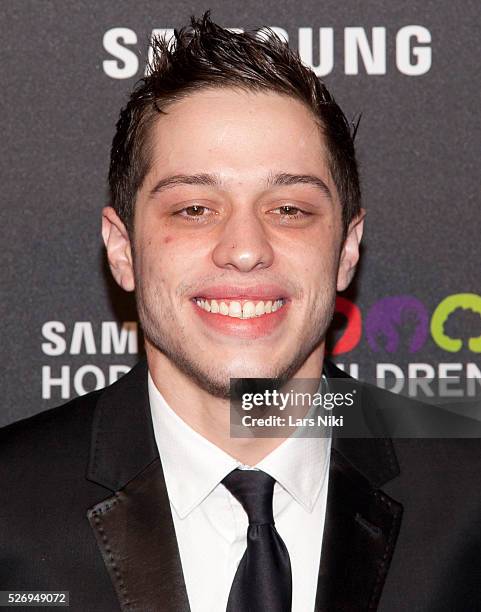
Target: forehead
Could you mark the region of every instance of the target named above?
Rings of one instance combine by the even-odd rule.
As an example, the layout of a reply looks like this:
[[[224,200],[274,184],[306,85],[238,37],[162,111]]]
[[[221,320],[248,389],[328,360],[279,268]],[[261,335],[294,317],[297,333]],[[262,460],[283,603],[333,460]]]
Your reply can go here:
[[[198,91],[167,107],[166,114],[157,119],[150,134],[151,156],[151,173],[155,177],[172,172],[216,172],[224,175],[226,180],[264,174],[275,171],[321,174],[328,181],[329,176],[325,146],[321,131],[311,111],[299,101],[290,97],[272,92],[253,92],[227,88],[217,88]]]

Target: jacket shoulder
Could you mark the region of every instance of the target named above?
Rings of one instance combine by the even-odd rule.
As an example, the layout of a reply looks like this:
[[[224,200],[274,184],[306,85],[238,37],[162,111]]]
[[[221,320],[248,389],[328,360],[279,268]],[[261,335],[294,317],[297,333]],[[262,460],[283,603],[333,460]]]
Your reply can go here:
[[[88,452],[92,420],[95,408],[102,391],[96,391],[72,400],[64,404],[13,423],[0,429],[0,476],[5,470],[11,476],[17,472],[22,473],[29,465],[29,471],[34,473],[50,462],[70,461],[72,456]]]
[[[109,386],[74,399],[64,404],[13,423],[0,429],[0,476],[22,470],[26,465],[33,472],[38,471],[49,464],[79,465],[87,460],[90,450],[93,420],[96,413],[97,404],[104,400],[112,402],[125,395],[131,385],[135,386],[146,377],[146,360],[141,360],[131,371]]]

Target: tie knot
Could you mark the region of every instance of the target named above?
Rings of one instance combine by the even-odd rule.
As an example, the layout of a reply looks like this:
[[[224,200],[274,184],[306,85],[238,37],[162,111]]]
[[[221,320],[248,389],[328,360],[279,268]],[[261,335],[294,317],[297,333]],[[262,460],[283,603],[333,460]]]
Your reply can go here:
[[[222,483],[241,504],[248,515],[249,524],[274,524],[273,511],[272,503],[275,480],[265,472],[257,470],[245,470],[235,469],[222,480]]]

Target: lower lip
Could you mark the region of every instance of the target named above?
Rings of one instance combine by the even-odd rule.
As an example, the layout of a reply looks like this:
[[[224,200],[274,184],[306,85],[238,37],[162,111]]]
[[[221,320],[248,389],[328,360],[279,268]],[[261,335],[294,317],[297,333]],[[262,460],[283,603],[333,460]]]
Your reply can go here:
[[[247,319],[236,318],[225,315],[214,313],[209,313],[199,306],[194,302],[192,302],[194,309],[203,322],[215,330],[227,335],[230,335],[242,338],[260,338],[269,335],[280,325],[287,313],[289,302],[285,302],[281,308],[274,312]]]

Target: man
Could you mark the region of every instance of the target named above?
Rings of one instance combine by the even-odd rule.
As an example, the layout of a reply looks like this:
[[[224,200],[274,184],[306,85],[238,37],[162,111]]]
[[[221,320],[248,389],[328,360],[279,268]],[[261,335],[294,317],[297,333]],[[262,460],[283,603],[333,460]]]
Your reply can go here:
[[[231,438],[229,400],[231,378],[316,379],[343,374],[324,360],[325,334],[333,314],[336,292],[346,289],[355,271],[364,221],[351,128],[329,92],[281,41],[225,31],[205,17],[177,33],[175,48],[157,40],[150,75],[139,84],[121,114],[113,144],[110,171],[111,205],[103,210],[102,232],[113,277],[125,291],[135,291],[147,358],[114,385],[2,430],[0,481],[6,497],[1,507],[0,586],[2,590],[69,590],[71,609],[82,611],[223,611],[456,610],[481,610],[479,594],[481,497],[471,487],[480,465],[477,442],[436,443],[374,439],[284,438]]]

